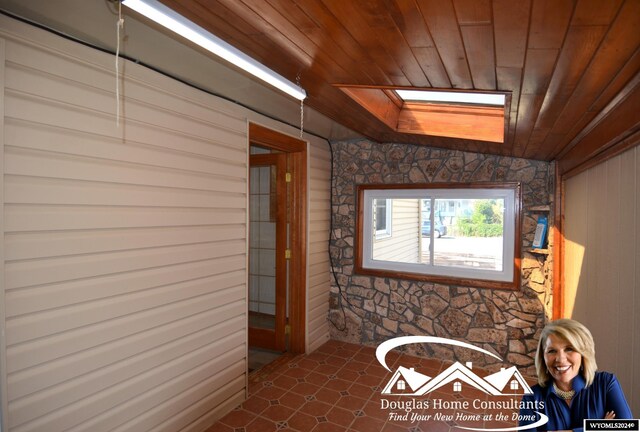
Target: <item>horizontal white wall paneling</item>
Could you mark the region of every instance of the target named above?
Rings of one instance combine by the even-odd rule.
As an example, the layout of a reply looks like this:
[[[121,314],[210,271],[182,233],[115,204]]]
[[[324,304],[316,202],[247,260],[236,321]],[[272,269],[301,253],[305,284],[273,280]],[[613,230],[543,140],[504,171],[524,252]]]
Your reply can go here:
[[[120,61],[121,118],[117,125],[114,57],[0,15],[0,118],[2,175],[0,179],[0,213],[3,313],[0,318],[6,336],[0,343],[4,430],[12,432],[59,431],[200,432],[243,401],[246,395],[247,231],[248,122],[255,122],[296,137],[300,131],[129,62]],[[330,153],[326,140],[308,135],[308,205],[306,315],[306,351],[313,351],[329,338],[327,318],[330,281],[328,246],[330,207]]]
[[[244,399],[246,388],[246,309],[247,111],[129,62],[121,62],[125,75],[121,77],[122,117],[116,126],[114,57],[0,16],[0,35],[7,45],[4,69],[3,217],[3,271],[6,344],[6,424],[9,431],[201,431]]]
[[[308,351],[315,350],[329,339],[329,333],[327,317],[328,313],[330,278],[330,268],[328,250],[328,244],[330,228],[330,151],[328,143],[324,142],[312,141],[310,147],[309,180],[309,234],[308,259],[307,324],[307,343]]]

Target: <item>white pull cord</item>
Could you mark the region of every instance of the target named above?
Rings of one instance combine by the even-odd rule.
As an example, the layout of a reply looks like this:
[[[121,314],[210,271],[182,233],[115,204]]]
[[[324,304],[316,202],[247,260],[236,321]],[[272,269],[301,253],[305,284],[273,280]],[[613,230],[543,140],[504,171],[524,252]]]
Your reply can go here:
[[[300,103],[300,136],[301,140],[303,138],[304,116],[304,100],[301,100]]]
[[[304,118],[304,99],[300,99],[300,136],[301,140],[303,138]],[[300,82],[300,74],[298,74],[296,78],[296,83],[298,87],[301,87]]]
[[[119,60],[120,44],[121,40],[120,33],[121,28],[123,28],[124,24],[124,19],[122,18],[121,1],[118,1],[118,20],[116,24],[117,40],[117,44],[115,58],[115,67],[116,89],[116,126],[119,127],[120,115],[120,89],[119,66]]]

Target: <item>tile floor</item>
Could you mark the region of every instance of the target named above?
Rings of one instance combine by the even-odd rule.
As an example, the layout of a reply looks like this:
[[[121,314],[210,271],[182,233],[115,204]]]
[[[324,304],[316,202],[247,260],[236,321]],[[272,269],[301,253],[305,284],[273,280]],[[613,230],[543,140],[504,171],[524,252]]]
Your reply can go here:
[[[254,370],[255,371],[273,362],[279,358],[284,354],[279,352],[259,348],[249,347],[248,360],[248,367],[250,375]]]
[[[400,400],[399,396],[383,396],[380,392],[392,375],[377,362],[374,348],[334,341],[330,341],[309,355],[294,356],[266,367],[261,373],[251,375],[248,399],[210,428],[207,432],[257,432],[276,431],[327,432],[355,431],[364,432],[447,432],[462,431],[456,425],[490,428],[513,427],[515,421],[498,421],[494,418],[471,421],[459,417],[491,414],[490,410],[468,408],[464,411],[452,409],[419,409],[411,412],[422,416],[414,421],[401,419],[390,419],[390,410],[381,408],[381,399]],[[451,364],[436,360],[416,358],[390,351],[385,359],[392,371],[398,366],[413,367],[419,372],[434,376]],[[417,398],[445,401],[488,400],[487,394],[467,387],[463,397],[452,390],[438,390]],[[433,419],[436,412],[452,417]]]

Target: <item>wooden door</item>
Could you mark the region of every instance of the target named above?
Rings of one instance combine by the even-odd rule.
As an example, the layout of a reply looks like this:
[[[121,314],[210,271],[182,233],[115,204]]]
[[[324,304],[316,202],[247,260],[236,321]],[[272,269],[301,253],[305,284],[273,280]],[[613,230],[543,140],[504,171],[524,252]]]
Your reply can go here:
[[[250,219],[253,228],[250,232],[249,325],[249,345],[277,351],[286,351],[285,332],[287,317],[286,303],[287,271],[286,259],[287,245],[287,186],[286,177],[287,157],[286,153],[270,153],[250,155],[250,181],[252,185],[259,184],[259,199],[254,201]],[[260,176],[259,181],[255,181],[255,176]]]

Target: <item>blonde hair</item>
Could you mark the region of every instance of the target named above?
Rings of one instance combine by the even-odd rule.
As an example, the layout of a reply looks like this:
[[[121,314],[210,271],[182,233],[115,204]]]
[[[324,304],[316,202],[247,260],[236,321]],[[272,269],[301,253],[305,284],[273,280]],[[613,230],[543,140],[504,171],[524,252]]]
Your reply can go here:
[[[535,365],[537,374],[538,382],[541,387],[546,387],[552,379],[547,369],[544,359],[544,352],[547,339],[552,334],[557,336],[563,339],[571,345],[582,357],[582,365],[580,371],[586,382],[587,387],[593,382],[597,366],[595,358],[595,346],[593,338],[589,330],[582,324],[574,320],[568,319],[560,319],[550,322],[543,328],[538,345],[535,360]]]

